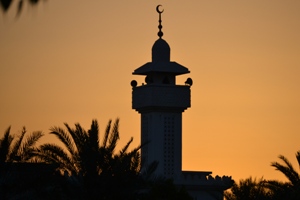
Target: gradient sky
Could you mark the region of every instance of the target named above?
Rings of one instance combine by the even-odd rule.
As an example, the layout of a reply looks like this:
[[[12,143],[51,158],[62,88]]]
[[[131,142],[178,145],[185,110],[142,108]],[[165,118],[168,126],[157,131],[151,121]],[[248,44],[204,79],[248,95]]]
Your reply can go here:
[[[213,171],[213,175],[230,175],[236,180],[251,176],[259,178],[286,180],[283,176],[269,165],[273,161],[278,161],[277,155],[283,154],[297,167],[295,154],[300,148],[300,0],[253,0],[249,1],[199,0],[182,1],[178,0],[116,0],[110,1],[51,0],[42,2],[36,7],[25,6],[20,17],[15,20],[16,6],[12,7],[7,14],[0,13],[0,129],[1,136],[10,124],[14,133],[18,133],[25,124],[29,132],[40,130],[48,134],[50,126],[63,126],[63,121],[72,125],[77,121],[88,130],[92,119],[98,119],[102,135],[109,119],[120,118],[120,148],[133,136],[134,140],[132,147],[138,146],[140,139],[140,115],[131,108],[131,90],[130,81],[134,79],[141,84],[145,78],[132,75],[133,70],[151,60],[151,48],[157,37],[158,15],[155,10],[156,5],[162,4],[165,11],[162,16],[164,37],[171,47],[171,59],[190,69],[190,74],[178,77],[177,84],[183,84],[187,77],[193,78],[191,107],[183,113],[183,170]],[[42,141],[53,142],[57,141],[53,137],[48,136]]]

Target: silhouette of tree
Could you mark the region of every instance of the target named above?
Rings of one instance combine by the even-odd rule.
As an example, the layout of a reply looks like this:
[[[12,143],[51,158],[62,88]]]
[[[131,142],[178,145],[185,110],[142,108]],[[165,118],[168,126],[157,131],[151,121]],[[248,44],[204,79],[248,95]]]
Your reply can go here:
[[[65,125],[67,131],[59,127],[53,127],[50,129],[50,133],[56,136],[64,144],[64,148],[56,144],[44,144],[40,146],[38,156],[43,160],[49,163],[58,163],[61,171],[66,171],[70,174],[86,176],[92,176],[106,173],[113,170],[116,167],[120,168],[121,166],[115,166],[118,161],[118,164],[129,165],[129,169],[132,169],[138,171],[139,163],[139,151],[140,147],[136,148],[130,152],[127,152],[130,145],[133,140],[132,137],[119,153],[114,155],[115,148],[119,139],[119,132],[118,130],[119,122],[118,118],[111,129],[111,119],[106,128],[103,138],[102,145],[100,145],[98,123],[95,119],[92,122],[91,128],[87,131],[83,129],[79,123],[75,123],[75,129],[71,128],[66,122]]]
[[[292,198],[288,198],[291,196],[289,191],[290,185],[287,183],[282,182],[275,180],[265,180],[263,184],[265,188],[268,188],[272,195],[272,200],[278,200],[287,199],[292,200]]]
[[[28,166],[32,166],[30,162],[35,162],[34,153],[36,149],[35,145],[39,139],[43,136],[42,132],[38,131],[34,132],[27,136],[25,126],[19,135],[11,135],[10,131],[11,127],[8,127],[3,136],[0,140],[0,199],[8,199],[11,197],[16,197],[22,194],[27,187],[32,186],[33,181],[37,181],[37,177],[27,177],[28,173]]]
[[[268,189],[264,187],[264,180],[262,179],[256,181],[256,179],[252,179],[252,177],[251,177],[244,180],[240,180],[238,184],[234,183],[230,191],[225,191],[224,196],[226,200],[271,200],[272,198],[272,193]]]
[[[279,154],[278,158],[284,163],[282,164],[281,164],[277,162],[273,162],[272,161],[271,166],[282,173],[288,178],[289,182],[285,183],[277,181],[267,181],[266,183],[266,187],[270,188],[273,192],[277,194],[278,198],[279,199],[283,199],[296,200],[300,199],[300,176],[299,174],[294,168],[288,159],[284,156]],[[299,150],[296,154],[296,158],[298,162],[299,168],[300,166],[300,152]]]
[[[17,11],[17,16],[19,16],[23,8],[24,3],[25,1],[31,6],[35,6],[40,2],[42,1],[40,0],[18,0]],[[0,7],[1,7],[3,12],[5,13],[9,10],[12,5],[12,3],[15,1],[11,0],[0,0]]]
[[[277,162],[273,162],[272,161],[271,166],[275,167],[275,169],[281,172],[287,177],[290,182],[291,185],[295,186],[299,185],[300,181],[300,176],[298,172],[297,172],[289,161],[285,156],[281,155],[278,156],[278,158],[285,164],[281,164]],[[298,162],[299,167],[300,165],[300,152],[299,150],[296,154],[296,158]]]
[[[50,133],[58,137],[64,146],[62,147],[56,144],[43,144],[36,148],[33,146],[42,135],[42,132],[34,132],[24,140],[26,132],[24,127],[19,137],[10,135],[10,126],[0,141],[0,151],[1,165],[6,169],[0,171],[0,199],[72,199],[76,200],[87,199],[107,200],[122,199],[133,200],[164,199],[187,200],[191,199],[184,188],[177,188],[171,180],[167,180],[161,177],[153,176],[158,163],[154,161],[141,172],[139,146],[130,151],[128,149],[133,140],[132,137],[120,151],[116,153],[115,150],[119,136],[119,119],[117,119],[113,125],[111,119],[106,128],[102,141],[99,140],[99,130],[97,121],[93,119],[90,129],[87,131],[83,129],[79,123],[75,124],[75,128],[71,128],[68,124],[65,123],[66,130],[59,127],[52,127]],[[34,161],[34,163],[27,163],[30,161]],[[11,162],[11,166],[6,164]]]
[[[99,139],[99,129],[97,120],[93,120],[90,129],[87,131],[83,129],[79,123],[75,123],[75,128],[71,128],[66,122],[65,124],[66,130],[59,127],[52,127],[50,133],[56,136],[61,141],[65,148],[55,144],[44,144],[39,147],[39,150],[36,154],[40,160],[49,163],[58,163],[60,171],[72,176],[73,183],[78,183],[82,191],[91,198],[101,199],[105,197],[109,199],[114,199],[118,197],[124,198],[124,195],[133,195],[139,180],[140,160],[140,156],[139,152],[140,146],[130,151],[128,149],[133,140],[132,137],[128,142],[118,153],[115,153],[115,149],[119,138],[119,119],[117,119],[113,125],[111,120],[109,121],[104,134],[102,142]],[[118,187],[118,192],[113,191]]]
[[[280,200],[284,199],[295,200],[300,200],[300,176],[286,157],[282,155],[279,155],[279,159],[284,163],[282,164],[278,162],[272,162],[271,166],[282,173],[288,178],[289,182],[283,182],[275,180],[265,180],[261,179],[258,181],[252,179],[251,177],[245,180],[241,180],[238,184],[234,183],[233,187],[231,188],[230,192],[225,191],[225,198],[228,200],[236,200],[259,199],[263,200],[265,199]],[[300,150],[295,154],[300,168]]]
[[[23,127],[23,128],[20,135],[19,136],[11,135],[10,132],[11,127],[9,127],[4,134],[4,135],[0,140],[0,168],[4,163],[21,162],[26,162],[33,161],[34,157],[34,151],[36,151],[36,149],[35,145],[39,139],[43,136],[42,132],[40,131],[33,132],[33,133],[26,137],[24,136],[27,132],[25,127]]]

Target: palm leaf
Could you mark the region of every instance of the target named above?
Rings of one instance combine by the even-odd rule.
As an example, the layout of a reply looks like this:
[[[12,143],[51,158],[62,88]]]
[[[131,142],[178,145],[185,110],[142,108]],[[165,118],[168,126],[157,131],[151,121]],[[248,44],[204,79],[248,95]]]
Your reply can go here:
[[[40,146],[38,156],[43,160],[48,163],[55,163],[59,165],[61,170],[66,170],[72,173],[77,173],[79,172],[77,160],[76,160],[73,158],[68,156],[68,154],[60,147],[54,144],[45,144]]]
[[[283,165],[277,162],[273,162],[272,161],[271,166],[275,167],[275,169],[281,172],[288,178],[290,182],[294,185],[298,183],[299,183],[300,179],[299,180],[299,175],[294,169],[292,165],[288,160],[288,159],[283,156],[284,155],[279,155],[279,159],[281,159],[284,163],[286,166]]]
[[[131,170],[132,170],[138,173],[139,171],[140,173],[140,167],[141,157],[139,152],[136,152],[136,153],[132,155],[131,164]]]
[[[75,146],[77,150],[77,154],[81,154],[81,153],[83,149],[83,147],[86,141],[86,139],[84,135],[83,133],[82,135],[82,129],[80,125],[79,124],[75,124],[75,129],[70,128],[70,127],[66,122],[65,125],[67,128],[68,132],[71,136],[74,142],[74,146]]]
[[[117,144],[117,142],[119,138],[119,130],[118,132],[119,124],[119,119],[117,118],[113,126],[113,128],[110,133],[109,139],[109,143],[107,147],[107,148],[109,151],[110,152],[113,154],[115,148]]]
[[[77,123],[75,124],[76,130],[75,132],[77,137],[81,143],[82,144],[88,141],[88,136],[87,132],[83,129],[79,123]]]
[[[272,191],[276,192],[276,191],[284,189],[286,190],[290,185],[290,183],[286,183],[275,180],[267,180],[269,181],[264,181],[263,185],[265,185],[263,186],[271,190]]]
[[[109,121],[106,127],[105,133],[103,137],[103,140],[102,147],[106,148],[104,147],[106,147],[110,132],[112,120],[109,120]]]
[[[131,138],[127,143],[122,149],[120,152],[120,155],[123,155],[125,152],[126,154],[126,152],[128,148],[132,142],[133,141],[133,137],[131,137]]]
[[[298,162],[299,168],[300,166],[300,152],[299,150],[296,154],[296,158]]]
[[[76,139],[77,137],[77,141],[76,143],[80,160],[78,160],[82,163],[80,164],[82,169],[81,169],[83,173],[86,173],[87,169],[91,165],[91,156],[92,152],[91,148],[92,148],[89,143],[89,140],[87,132],[83,129],[79,123],[78,123],[76,124],[75,125],[76,129],[75,134]]]
[[[10,125],[5,132],[4,136],[3,137],[0,141],[0,163],[3,163],[7,161],[8,156],[10,152],[10,147],[12,142],[14,138],[14,137],[10,135],[10,131],[11,127]]]
[[[96,176],[98,173],[98,164],[100,160],[99,151],[99,129],[97,120],[92,120],[91,128],[88,130],[87,135],[87,140],[84,145],[84,149],[82,149],[82,163],[87,174],[87,175]]]
[[[58,127],[51,127],[50,130],[51,131],[50,134],[54,134],[65,146],[68,150],[71,155],[77,154],[76,153],[74,142],[73,140],[62,128]]]
[[[16,142],[14,142],[14,144],[12,148],[8,159],[9,159],[9,163],[10,162],[18,158],[20,155],[21,144],[26,133],[27,132],[25,127],[23,127],[22,131]]]
[[[92,120],[92,122],[90,130],[89,129],[88,134],[89,142],[92,148],[96,150],[97,148],[98,150],[99,142],[99,128],[97,120]]]
[[[21,157],[22,161],[26,161],[30,159],[33,155],[34,150],[33,147],[37,142],[43,135],[44,134],[40,131],[35,131],[37,132],[34,132],[30,135],[27,137],[25,141],[24,140],[20,150],[21,154]]]
[[[66,122],[65,125],[66,126],[69,133],[74,141],[74,145],[76,146],[77,150],[77,152],[81,152],[81,151],[86,140],[86,138],[84,134],[83,133],[82,134],[83,130],[79,124],[75,124],[75,129],[70,128],[70,127]]]

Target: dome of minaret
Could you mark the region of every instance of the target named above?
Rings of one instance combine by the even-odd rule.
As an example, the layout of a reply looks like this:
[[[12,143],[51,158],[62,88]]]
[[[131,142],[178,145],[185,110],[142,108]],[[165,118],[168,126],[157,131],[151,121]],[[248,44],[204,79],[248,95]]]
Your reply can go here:
[[[170,47],[166,41],[160,38],[154,43],[154,44],[152,48],[152,62],[170,62]]]
[[[156,9],[159,14],[159,24],[158,26],[159,30],[157,34],[159,38],[155,42],[152,47],[152,62],[148,62],[135,70],[134,70],[133,74],[140,75],[152,75],[155,73],[156,75],[161,74],[159,75],[164,74],[164,75],[168,74],[171,76],[175,76],[183,74],[190,73],[188,69],[185,67],[175,62],[171,61],[170,60],[170,48],[169,44],[161,37],[164,35],[162,31],[161,16],[164,10],[159,9],[161,5],[157,5]],[[146,79],[149,80],[149,77]]]

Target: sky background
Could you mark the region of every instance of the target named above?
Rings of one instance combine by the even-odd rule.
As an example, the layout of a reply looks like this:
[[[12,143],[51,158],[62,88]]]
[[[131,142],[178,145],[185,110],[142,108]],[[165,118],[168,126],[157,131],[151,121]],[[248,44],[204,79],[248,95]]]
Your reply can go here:
[[[29,132],[41,130],[48,135],[50,126],[63,126],[64,121],[72,125],[78,122],[88,130],[93,118],[99,120],[101,136],[109,119],[120,118],[120,141],[118,146],[122,147],[130,138],[134,136],[133,148],[140,144],[140,115],[131,108],[131,80],[136,79],[140,85],[145,78],[132,75],[133,70],[151,60],[151,48],[157,37],[158,15],[155,10],[156,5],[162,4],[165,11],[162,16],[164,37],[171,47],[171,59],[190,69],[191,73],[177,77],[177,84],[183,84],[188,76],[195,82],[191,88],[191,107],[183,113],[183,170],[212,171],[214,175],[230,175],[236,180],[250,176],[260,178],[286,180],[282,174],[274,170],[269,164],[273,161],[278,161],[278,154],[284,154],[298,170],[295,154],[300,148],[300,0],[254,0],[248,1],[228,0],[191,0],[187,1],[173,0],[115,0],[109,1],[50,0],[41,2],[36,8],[25,5],[20,17],[16,19],[16,4],[6,14],[0,13],[0,136],[11,124],[13,133],[18,133],[24,125]],[[57,142],[55,138],[46,135],[42,142]]]

